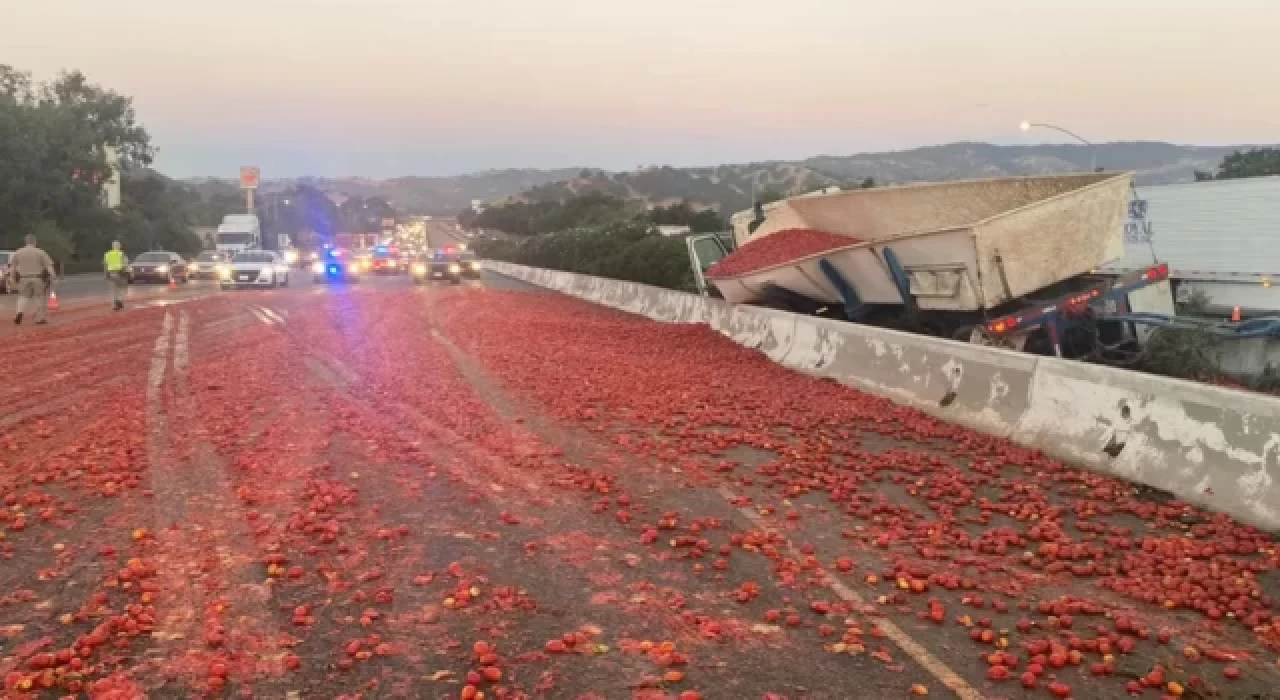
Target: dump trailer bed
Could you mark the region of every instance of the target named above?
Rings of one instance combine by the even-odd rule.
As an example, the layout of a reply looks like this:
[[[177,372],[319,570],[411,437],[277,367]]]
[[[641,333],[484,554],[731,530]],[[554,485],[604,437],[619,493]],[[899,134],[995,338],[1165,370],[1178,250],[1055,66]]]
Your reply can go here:
[[[818,302],[850,305],[850,292],[858,304],[903,305],[924,311],[980,312],[993,309],[1092,271],[1123,253],[1123,227],[1132,179],[1132,173],[1093,173],[1085,174],[964,181],[887,187],[792,199],[772,209],[748,240],[737,240],[740,249],[767,236],[797,229],[817,230],[851,237],[849,245],[741,274],[717,277],[713,267],[707,276],[726,300],[736,303],[758,303],[779,290]]]

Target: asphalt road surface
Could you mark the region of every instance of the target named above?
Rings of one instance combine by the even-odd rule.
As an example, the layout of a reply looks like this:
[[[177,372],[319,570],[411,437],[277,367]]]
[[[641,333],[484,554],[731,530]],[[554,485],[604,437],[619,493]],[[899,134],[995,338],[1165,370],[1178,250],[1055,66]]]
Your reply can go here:
[[[1274,625],[1277,553],[1274,538],[1150,494],[841,387],[788,372],[704,328],[659,325],[493,277],[460,285],[413,286],[402,276],[327,287],[299,274],[289,289],[221,293],[207,284],[139,290],[125,312],[112,313],[94,299],[93,283],[63,287],[67,299],[94,303],[56,312],[46,328],[0,326],[7,362],[0,396],[0,672],[7,697],[529,698],[694,698],[1116,697],[1276,697],[1280,628]]]

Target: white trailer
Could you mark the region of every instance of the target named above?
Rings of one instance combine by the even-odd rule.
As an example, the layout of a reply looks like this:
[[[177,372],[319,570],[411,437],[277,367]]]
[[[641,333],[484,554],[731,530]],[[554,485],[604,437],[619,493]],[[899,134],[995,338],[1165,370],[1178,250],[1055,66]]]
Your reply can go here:
[[[1210,313],[1226,315],[1238,306],[1245,316],[1280,313],[1280,176],[1272,176],[1168,185],[1136,187],[1124,233],[1124,252],[1119,258],[1099,267],[1100,272],[1124,274],[1149,267],[1156,261],[1168,263],[1178,301],[1189,301],[1197,291],[1208,297]]]

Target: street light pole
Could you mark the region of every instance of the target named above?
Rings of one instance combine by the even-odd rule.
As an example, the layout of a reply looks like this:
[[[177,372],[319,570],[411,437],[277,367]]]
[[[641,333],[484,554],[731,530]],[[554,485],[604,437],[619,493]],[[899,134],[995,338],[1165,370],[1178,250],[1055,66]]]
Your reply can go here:
[[[1033,128],[1044,128],[1054,130],[1067,135],[1090,148],[1091,160],[1090,172],[1096,172],[1097,168],[1096,163],[1096,146],[1087,140],[1075,133],[1065,128],[1051,124],[1022,121],[1019,128],[1024,132],[1028,132]]]

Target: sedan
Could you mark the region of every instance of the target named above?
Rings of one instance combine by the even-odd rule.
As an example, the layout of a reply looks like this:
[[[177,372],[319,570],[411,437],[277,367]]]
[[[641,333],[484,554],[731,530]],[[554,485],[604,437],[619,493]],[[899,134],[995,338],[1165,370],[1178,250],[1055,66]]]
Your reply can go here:
[[[0,251],[0,294],[5,294],[17,291],[10,289],[10,284],[9,280],[10,276],[9,269],[9,261],[14,251]]]
[[[415,284],[421,284],[436,280],[448,281],[454,284],[460,284],[462,280],[462,269],[456,253],[443,251],[437,251],[422,257],[411,266],[411,276]]]
[[[146,282],[167,283],[180,282],[185,283],[189,281],[189,270],[187,262],[177,253],[162,251],[151,251],[140,255],[132,262],[129,269],[131,281],[136,282]]]
[[[219,267],[224,266],[229,262],[231,254],[220,251],[203,251],[198,255],[193,264],[191,272],[191,276],[196,279],[217,279]]]
[[[281,255],[273,251],[251,250],[237,253],[228,264],[219,269],[219,284],[222,289],[243,288],[272,288],[289,286],[289,268]]]

